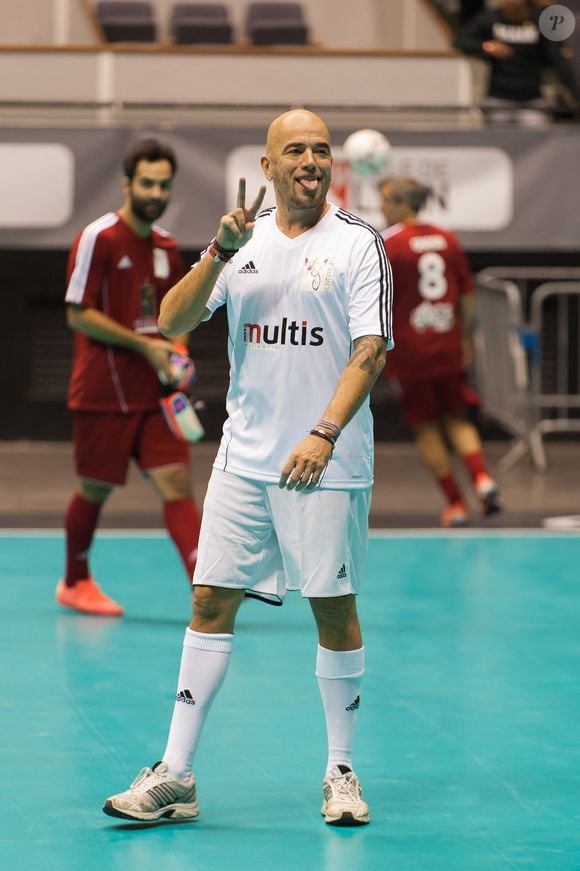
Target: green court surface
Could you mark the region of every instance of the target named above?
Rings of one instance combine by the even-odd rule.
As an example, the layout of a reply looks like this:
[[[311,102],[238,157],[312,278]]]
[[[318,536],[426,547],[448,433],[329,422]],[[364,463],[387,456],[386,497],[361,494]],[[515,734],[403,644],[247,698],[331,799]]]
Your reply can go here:
[[[2,797],[0,856],[3,869],[57,871],[247,871],[491,871],[495,869],[580,870],[580,536],[561,534],[374,534],[360,606],[367,653],[355,763],[372,813],[372,825],[352,830],[327,828],[319,815],[326,749],[323,717],[314,671],[316,641],[309,607],[294,593],[278,610],[253,601],[245,603],[240,612],[230,671],[209,718],[195,766],[201,811],[198,822],[146,826],[115,821],[100,812],[105,796],[126,788],[142,767],[161,757],[173,704],[183,632],[189,616],[189,592],[177,556],[164,536],[100,535],[94,549],[94,569],[104,588],[127,607],[124,620],[93,618],[65,612],[54,605],[53,594],[64,554],[61,535],[4,533],[0,538],[2,612],[0,705]]]

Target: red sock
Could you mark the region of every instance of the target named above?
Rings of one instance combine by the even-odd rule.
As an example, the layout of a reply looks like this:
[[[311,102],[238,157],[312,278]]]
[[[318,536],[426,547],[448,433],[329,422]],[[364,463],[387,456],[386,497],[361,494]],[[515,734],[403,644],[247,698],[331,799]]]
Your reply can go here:
[[[459,501],[462,501],[462,495],[452,475],[450,474],[441,478],[437,479],[439,485],[448,500],[449,504]]]
[[[471,454],[462,456],[469,470],[473,481],[475,481],[479,474],[487,474],[487,470],[482,452],[478,451]]]
[[[200,524],[200,514],[192,498],[184,498],[175,500],[164,502],[164,513],[165,525],[179,552],[190,580],[191,580],[196,563]]]
[[[88,554],[94,535],[102,505],[102,503],[94,503],[86,501],[80,494],[75,493],[68,507],[65,518],[66,546],[66,567],[65,582],[66,586],[73,586],[77,581],[89,578]]]

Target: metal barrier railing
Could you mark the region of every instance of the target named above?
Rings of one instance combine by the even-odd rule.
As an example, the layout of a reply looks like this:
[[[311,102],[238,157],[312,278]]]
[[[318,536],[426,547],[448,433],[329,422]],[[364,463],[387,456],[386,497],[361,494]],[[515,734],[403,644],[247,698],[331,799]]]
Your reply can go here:
[[[492,268],[479,273],[476,278],[477,324],[475,335],[475,374],[486,414],[514,436],[514,443],[501,461],[502,468],[508,468],[528,453],[537,471],[546,469],[546,456],[542,436],[556,432],[580,432],[580,269],[548,268]],[[529,308],[529,319],[525,314],[526,304]]]

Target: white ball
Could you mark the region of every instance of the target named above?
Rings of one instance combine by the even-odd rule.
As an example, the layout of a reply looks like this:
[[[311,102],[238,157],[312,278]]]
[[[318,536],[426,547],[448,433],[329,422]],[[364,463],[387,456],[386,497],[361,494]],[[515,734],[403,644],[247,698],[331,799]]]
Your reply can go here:
[[[352,170],[358,174],[366,176],[383,172],[389,162],[391,149],[390,141],[379,131],[371,129],[361,129],[352,133],[345,141],[343,147],[343,153],[347,159]]]

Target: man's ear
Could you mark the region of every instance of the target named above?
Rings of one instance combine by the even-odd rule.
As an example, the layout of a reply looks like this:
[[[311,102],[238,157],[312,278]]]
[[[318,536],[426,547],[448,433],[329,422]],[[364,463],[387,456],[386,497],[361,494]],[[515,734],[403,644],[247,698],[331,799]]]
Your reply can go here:
[[[270,161],[267,155],[262,155],[261,160],[261,166],[264,173],[268,181],[272,181],[272,177]]]

